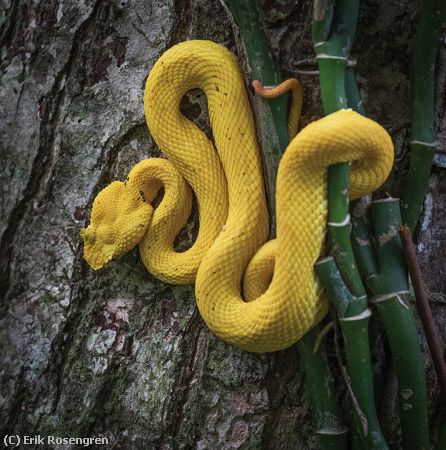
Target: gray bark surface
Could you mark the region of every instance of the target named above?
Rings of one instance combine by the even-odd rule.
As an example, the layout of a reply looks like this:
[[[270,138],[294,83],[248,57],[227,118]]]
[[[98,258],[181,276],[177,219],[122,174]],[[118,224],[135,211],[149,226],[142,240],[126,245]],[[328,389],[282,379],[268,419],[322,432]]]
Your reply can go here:
[[[83,260],[79,230],[87,224],[94,196],[113,179],[124,179],[132,166],[141,159],[159,154],[148,132],[143,115],[143,90],[146,76],[157,58],[171,45],[187,39],[211,39],[237,52],[235,37],[219,0],[4,0],[0,4],[1,67],[0,78],[0,183],[0,291],[2,298],[0,313],[0,435],[12,434],[109,437],[109,448],[163,449],[317,449],[311,413],[296,349],[261,355],[247,353],[221,342],[206,329],[194,305],[193,287],[176,287],[164,284],[146,272],[136,250],[94,273]],[[411,1],[366,0],[361,6],[359,27],[353,54],[358,60],[357,68],[367,113],[392,133],[397,157],[393,175],[385,187],[388,192],[398,193],[407,165],[410,134],[409,73],[412,46],[418,14]],[[446,181],[444,155],[437,155],[418,239],[418,248],[440,333],[446,341]],[[264,0],[265,22],[275,54],[286,76],[296,73],[298,61],[313,56],[310,34],[311,1]],[[392,395],[396,390],[387,352],[376,366],[382,416],[392,448],[399,448]],[[322,116],[317,76],[300,76],[305,90],[303,125]],[[440,49],[441,72],[438,80],[440,143],[446,143],[445,46]],[[207,126],[205,101],[202,94],[194,91],[183,101],[183,111],[201,125]],[[430,361],[426,355],[432,425],[435,434],[439,415],[438,388]],[[182,234],[182,246],[190,242],[197,228],[192,222]],[[346,393],[331,350],[330,355],[342,398]]]

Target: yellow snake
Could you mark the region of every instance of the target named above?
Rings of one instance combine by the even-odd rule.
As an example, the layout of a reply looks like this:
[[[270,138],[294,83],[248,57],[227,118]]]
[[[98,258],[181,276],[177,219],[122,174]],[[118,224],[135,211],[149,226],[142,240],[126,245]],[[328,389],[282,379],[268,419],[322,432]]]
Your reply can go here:
[[[94,202],[89,228],[82,230],[85,260],[95,269],[139,244],[142,260],[150,272],[167,283],[184,284],[195,283],[197,306],[208,327],[223,340],[248,351],[260,352],[284,349],[298,340],[324,316],[328,305],[312,268],[322,249],[326,227],[327,206],[326,167],[340,162],[351,161],[350,199],[374,191],[387,178],[393,162],[393,148],[390,137],[380,125],[350,110],[343,110],[308,125],[290,143],[280,163],[276,189],[277,238],[264,245],[268,236],[268,218],[262,178],[262,172],[253,118],[240,67],[234,55],[222,46],[208,41],[188,41],[172,47],[161,56],[149,74],[144,95],[146,120],[153,138],[168,159],[145,159],[133,168],[125,182],[113,182],[98,194]],[[194,88],[200,88],[206,95],[215,146],[198,127],[181,114],[179,104],[185,93]],[[195,193],[199,211],[199,232],[195,244],[182,254],[173,249],[174,239],[187,220],[191,206],[191,190]],[[162,186],[166,192],[160,204],[154,211],[150,204]]]

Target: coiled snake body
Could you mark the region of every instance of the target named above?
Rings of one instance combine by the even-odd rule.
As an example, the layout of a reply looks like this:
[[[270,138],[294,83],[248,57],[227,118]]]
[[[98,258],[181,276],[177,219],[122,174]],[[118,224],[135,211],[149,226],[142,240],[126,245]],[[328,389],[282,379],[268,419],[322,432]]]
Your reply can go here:
[[[380,125],[349,110],[343,110],[308,125],[290,143],[280,163],[276,188],[277,238],[265,244],[268,234],[268,217],[253,118],[239,65],[234,55],[224,47],[208,41],[190,41],[176,45],[164,53],[153,67],[147,81],[144,97],[146,119],[152,136],[168,159],[146,159],[132,169],[126,182],[114,182],[100,192],[94,202],[90,226],[82,231],[85,258],[93,268],[99,268],[109,260],[126,252],[139,243],[143,262],[156,277],[174,284],[196,283],[196,299],[199,310],[208,327],[222,339],[246,350],[260,352],[283,349],[294,343],[323,317],[328,307],[313,268],[323,246],[327,212],[326,172],[329,165],[351,160],[350,198],[356,198],[378,188],[387,177],[393,163],[393,147],[389,136]],[[181,114],[179,104],[185,92],[198,87],[206,94],[215,147],[200,129]],[[184,253],[176,253],[172,243],[190,214],[191,188],[195,193],[199,211],[199,232],[195,244]],[[150,204],[161,186],[166,191],[161,203],[154,211]],[[244,298],[240,291],[243,282]]]

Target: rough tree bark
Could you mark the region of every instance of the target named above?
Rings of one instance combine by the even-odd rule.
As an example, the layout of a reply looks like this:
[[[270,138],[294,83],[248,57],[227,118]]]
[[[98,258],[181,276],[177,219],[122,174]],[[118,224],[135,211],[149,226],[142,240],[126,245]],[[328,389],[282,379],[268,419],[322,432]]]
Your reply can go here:
[[[1,434],[50,434],[62,436],[108,436],[111,448],[177,449],[317,449],[302,373],[295,348],[273,354],[257,355],[240,351],[219,341],[204,326],[194,306],[193,288],[164,285],[145,271],[136,250],[95,273],[83,261],[79,230],[87,223],[92,201],[99,190],[114,179],[123,179],[136,161],[159,154],[146,128],[143,113],[143,86],[149,69],[164,50],[180,41],[197,38],[214,40],[237,52],[235,39],[219,0],[4,0],[0,4],[1,63],[0,84],[1,167],[0,226],[1,355],[0,422]],[[409,139],[409,67],[418,11],[412,1],[363,0],[353,55],[358,59],[357,69],[368,114],[391,132],[396,148],[396,168],[386,190],[398,193],[401,177],[406,172]],[[437,156],[418,239],[418,248],[441,335],[446,339],[446,255],[443,248],[446,228],[446,192],[445,155]],[[262,0],[267,30],[285,76],[296,73],[298,60],[314,56],[310,37],[311,1]],[[392,397],[395,387],[388,357],[376,367],[380,374],[382,411],[391,447],[399,449]],[[305,91],[303,124],[322,116],[317,76],[301,76]],[[440,137],[444,151],[446,141],[445,82],[446,53],[443,45],[440,54],[441,71],[438,81]],[[183,101],[183,111],[206,127],[205,100],[195,91]],[[429,382],[430,410],[434,430],[439,410],[437,386],[430,362],[426,357]],[[192,239],[196,228],[192,224],[182,233],[185,244]]]

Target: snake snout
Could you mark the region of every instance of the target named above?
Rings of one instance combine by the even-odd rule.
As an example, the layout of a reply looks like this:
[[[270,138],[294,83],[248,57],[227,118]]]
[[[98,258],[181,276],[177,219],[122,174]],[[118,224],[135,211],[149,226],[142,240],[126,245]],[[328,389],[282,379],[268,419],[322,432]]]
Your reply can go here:
[[[124,182],[113,182],[100,192],[94,201],[93,206],[90,225],[86,229],[82,229],[80,234],[84,242],[84,258],[93,269],[98,269],[102,267],[109,261],[120,256],[134,248],[143,238],[147,230],[152,214],[152,207],[145,202],[139,191],[131,188]]]

